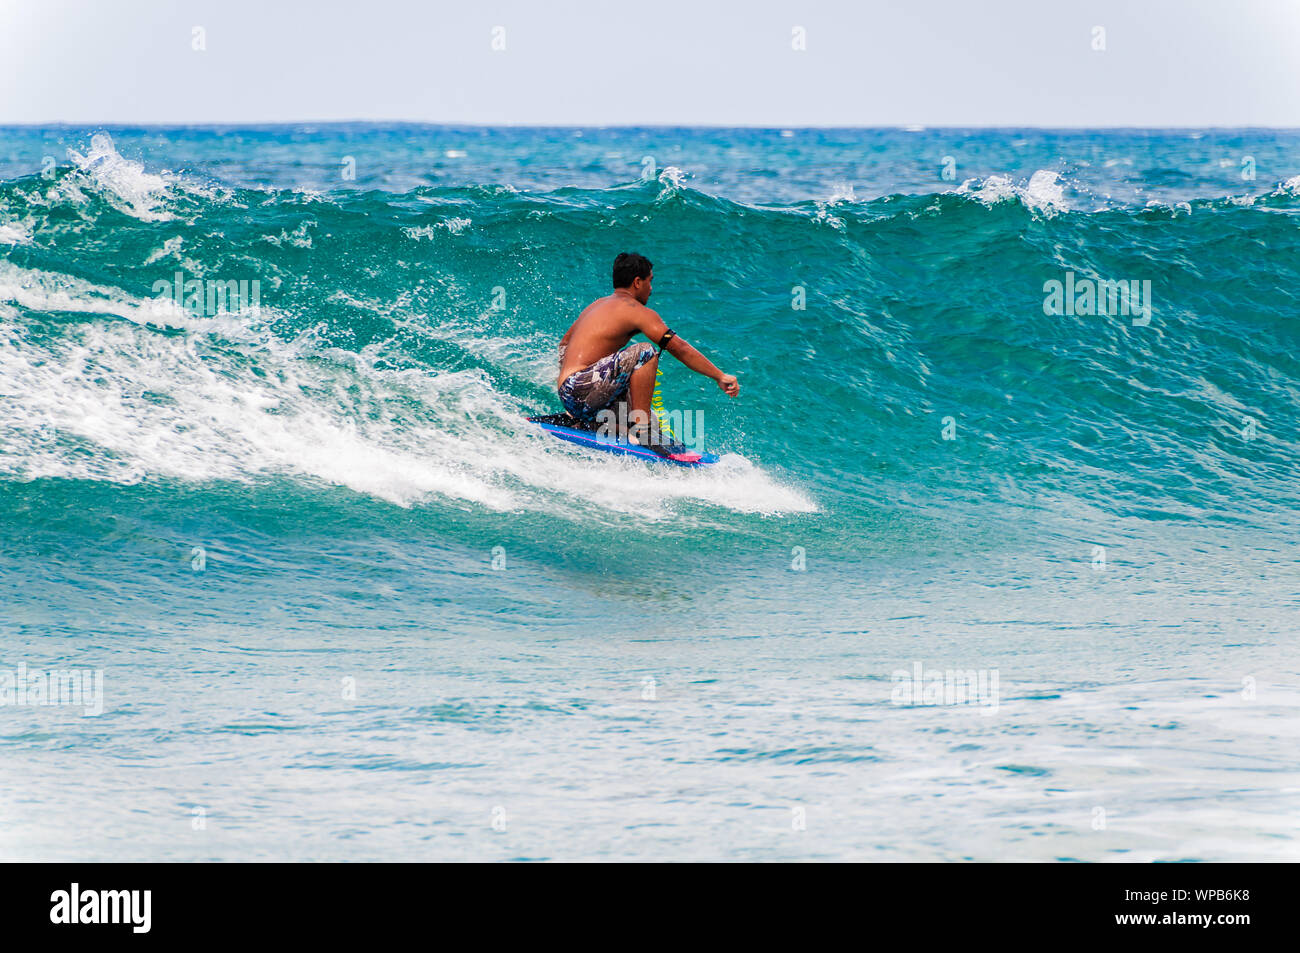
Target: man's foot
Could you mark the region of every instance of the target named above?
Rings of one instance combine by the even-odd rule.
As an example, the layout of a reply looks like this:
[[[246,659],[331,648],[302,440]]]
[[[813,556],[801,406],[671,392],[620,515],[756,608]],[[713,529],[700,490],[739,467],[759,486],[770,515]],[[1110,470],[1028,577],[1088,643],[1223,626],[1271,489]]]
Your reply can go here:
[[[701,454],[688,450],[684,445],[664,441],[662,432],[657,432],[647,441],[644,432],[633,431],[628,433],[628,442],[649,450],[666,459],[681,463],[697,463],[702,459]]]
[[[625,438],[629,443],[639,446],[654,449],[660,445],[662,435],[658,433],[651,433],[648,427],[631,427],[626,431]]]

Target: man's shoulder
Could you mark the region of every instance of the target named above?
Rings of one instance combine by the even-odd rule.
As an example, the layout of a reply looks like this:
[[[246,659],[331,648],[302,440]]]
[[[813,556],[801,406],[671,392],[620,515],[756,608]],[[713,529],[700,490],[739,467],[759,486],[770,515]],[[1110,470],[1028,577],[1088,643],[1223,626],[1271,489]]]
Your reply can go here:
[[[620,297],[618,303],[623,312],[638,319],[648,316],[652,316],[657,317],[657,313],[652,309],[636,300],[631,300]]]
[[[590,312],[611,313],[621,310],[626,302],[619,296],[613,295],[607,295],[596,299],[589,304],[585,310]]]
[[[634,300],[630,300],[624,296],[610,295],[596,300],[590,304],[586,310],[604,316],[622,318],[634,321],[638,321],[645,316],[657,316],[653,310]]]

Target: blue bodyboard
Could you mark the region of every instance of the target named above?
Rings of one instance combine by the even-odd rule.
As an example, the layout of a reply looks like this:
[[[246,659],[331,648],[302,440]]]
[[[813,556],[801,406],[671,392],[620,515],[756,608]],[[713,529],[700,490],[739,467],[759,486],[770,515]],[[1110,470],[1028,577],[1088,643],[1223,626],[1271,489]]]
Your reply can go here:
[[[680,444],[666,444],[656,450],[613,438],[597,432],[596,427],[576,420],[566,413],[525,418],[553,436],[589,449],[640,458],[651,462],[671,464],[688,467],[701,467],[716,464],[719,460],[718,455],[710,453],[697,453]]]

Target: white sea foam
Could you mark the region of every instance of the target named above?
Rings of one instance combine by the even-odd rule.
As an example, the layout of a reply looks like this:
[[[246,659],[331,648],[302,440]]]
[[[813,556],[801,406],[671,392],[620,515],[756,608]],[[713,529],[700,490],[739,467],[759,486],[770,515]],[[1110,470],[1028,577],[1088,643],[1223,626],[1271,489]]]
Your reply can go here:
[[[826,224],[837,230],[841,231],[845,229],[845,221],[831,211],[831,207],[842,204],[848,204],[856,202],[856,198],[853,183],[840,181],[832,183],[830,196],[824,201],[818,201],[814,203],[817,210],[813,217],[813,221]]]
[[[1296,175],[1282,182],[1275,191],[1274,195],[1280,195],[1284,194],[1291,195],[1300,195],[1300,175]]]
[[[111,287],[97,285],[74,277],[22,268],[8,262],[0,262],[0,302],[9,302],[22,308],[36,311],[93,314],[118,317],[139,325],[221,334],[230,339],[258,343],[265,340],[265,333],[259,330],[260,325],[244,313],[224,313],[209,317],[196,316],[178,304],[172,297],[138,298]]]
[[[657,181],[664,187],[656,197],[656,201],[661,201],[679,193],[686,185],[686,180],[691,174],[675,166],[667,166],[658,174]]]
[[[23,223],[14,221],[0,224],[0,245],[30,245],[32,241],[32,235],[30,231]]]
[[[316,227],[316,221],[309,219],[302,221],[293,231],[283,230],[277,235],[261,235],[261,240],[280,247],[287,245],[300,248],[311,248],[313,244],[309,229]]]
[[[0,372],[15,398],[0,406],[0,430],[10,451],[0,463],[0,470],[27,478],[57,476],[128,483],[163,477],[187,481],[242,480],[274,474],[313,478],[406,506],[429,493],[475,502],[500,510],[511,507],[512,495],[457,465],[455,441],[446,434],[418,429],[401,441],[388,432],[393,422],[382,418],[362,424],[348,416],[350,389],[337,368],[297,361],[291,346],[272,345],[244,352],[255,360],[240,364],[221,346],[193,336],[163,336],[137,324],[83,324],[74,338],[40,346],[29,343],[13,324],[0,325]],[[411,453],[413,440],[424,448],[422,453]],[[378,406],[385,394],[371,393]]]
[[[856,198],[853,184],[849,182],[841,182],[833,183],[831,194],[827,200],[827,204],[831,205],[839,203],[848,203],[855,202]]]
[[[176,237],[166,240],[162,246],[152,252],[144,262],[145,265],[149,265],[165,258],[175,257],[178,261],[180,257],[180,251],[183,241],[182,235]]]
[[[472,219],[455,217],[431,225],[411,226],[403,227],[402,231],[407,237],[417,241],[435,238],[438,230],[442,229],[453,235],[461,235],[464,230],[472,225]]]
[[[110,200],[120,211],[144,221],[160,221],[176,217],[163,207],[171,183],[164,176],[145,172],[142,164],[122,157],[116,150],[110,136],[105,133],[98,133],[93,136],[85,155],[69,147],[67,153],[81,175]]]
[[[843,219],[831,213],[825,203],[816,202],[817,210],[812,219],[814,222],[826,224],[839,231],[843,231],[846,228]]]
[[[1024,201],[1027,206],[1042,211],[1062,211],[1068,208],[1064,195],[1064,186],[1060,181],[1058,173],[1048,170],[1039,170],[1034,172],[1025,188]]]
[[[967,194],[988,205],[1015,200],[1028,208],[1050,216],[1069,208],[1064,195],[1064,185],[1060,180],[1059,173],[1049,170],[1037,170],[1024,185],[1015,184],[1008,176],[990,176],[982,181],[968,179],[956,191],[960,194]]]

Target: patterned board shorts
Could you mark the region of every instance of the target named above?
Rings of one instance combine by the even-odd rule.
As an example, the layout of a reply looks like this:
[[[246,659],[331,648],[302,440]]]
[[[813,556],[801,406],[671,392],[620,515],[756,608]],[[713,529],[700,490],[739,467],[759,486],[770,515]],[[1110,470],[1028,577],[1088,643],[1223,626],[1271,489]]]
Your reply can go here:
[[[575,372],[563,381],[558,388],[559,398],[566,411],[575,419],[587,422],[595,421],[597,413],[625,395],[631,374],[650,360],[656,353],[654,346],[645,342],[631,344],[583,369]]]

